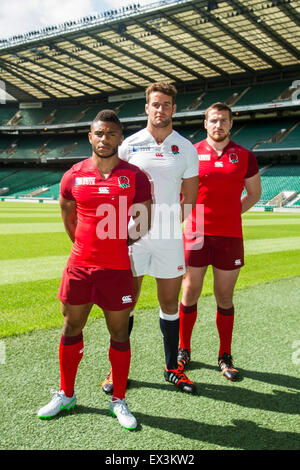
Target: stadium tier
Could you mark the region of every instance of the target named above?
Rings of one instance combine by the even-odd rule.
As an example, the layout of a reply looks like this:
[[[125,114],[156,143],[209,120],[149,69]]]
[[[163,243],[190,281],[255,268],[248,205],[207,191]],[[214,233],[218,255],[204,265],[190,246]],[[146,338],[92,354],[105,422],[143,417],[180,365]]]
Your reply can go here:
[[[115,109],[121,119],[145,117],[145,98],[140,98],[136,99],[121,99],[118,101],[103,101],[96,104],[90,104],[84,103],[71,106],[70,105],[60,106],[59,104],[35,109],[14,107],[8,108],[4,106],[0,106],[0,126],[10,126],[14,127],[31,126],[35,126],[46,127],[52,125],[90,123],[100,109],[106,108]],[[179,93],[177,97],[177,113],[193,113],[198,112],[203,115],[204,110],[213,103],[217,101],[222,101],[237,109],[245,107],[253,106],[264,103],[279,103],[290,102],[291,98],[291,92],[292,80],[285,80],[278,82],[261,84],[250,86],[244,86],[212,90],[199,89],[199,91],[191,93]]]
[[[9,162],[30,160],[33,161],[41,161],[57,159],[74,158],[85,158],[90,152],[90,146],[88,140],[87,134],[80,136],[73,135],[64,137],[42,136],[27,136],[13,137],[11,136],[1,141],[0,150],[0,160],[3,159]]]
[[[14,168],[4,168],[0,167],[0,195],[1,199],[8,198],[29,198],[58,199],[59,195],[59,183],[63,174],[66,169],[35,168],[37,167],[29,168],[20,167]],[[300,165],[284,164],[279,164],[266,167],[260,166],[262,186],[262,195],[260,200],[256,206],[300,208]],[[282,197],[277,201],[273,199],[279,196]]]
[[[300,118],[296,119],[272,119],[270,120],[264,119],[247,122],[243,124],[239,123],[239,128],[235,133],[235,126],[233,129],[234,134],[233,139],[238,143],[254,151],[258,149],[287,148],[300,148],[300,141],[296,139],[299,134],[300,126],[299,128]]]
[[[293,120],[282,121],[280,128],[276,131],[266,140],[260,143],[257,147],[258,150],[262,150],[265,149],[269,150],[274,149],[299,149],[300,143],[300,120]]]
[[[6,169],[0,168],[0,197],[6,197],[17,198],[22,196],[33,197],[44,193],[43,189],[50,188],[54,185],[59,184],[59,183],[64,172],[61,168],[60,170],[46,168],[28,168],[20,167],[18,168],[14,168]],[[49,197],[58,198],[59,187],[56,192],[49,192]]]
[[[262,194],[259,205],[264,205],[269,204],[276,206],[276,201],[272,204],[272,200],[277,196],[286,194],[293,199],[297,199],[298,195],[300,192],[300,165],[291,165],[287,164],[285,165],[274,165],[262,172],[261,176],[262,184]],[[278,205],[280,206],[284,200],[280,199]]]
[[[85,133],[77,134],[74,133],[65,135],[20,135],[2,134],[0,141],[0,160],[5,160],[10,162],[27,160],[36,161],[75,159],[85,158],[90,152],[90,146],[87,135],[88,128]],[[254,151],[259,151],[275,149],[292,150],[298,149],[300,152],[300,119],[286,119],[266,120],[262,119],[248,122],[234,121],[232,132],[232,139],[236,142]],[[205,134],[203,124],[185,126],[175,125],[174,128],[194,143],[205,138]],[[126,135],[131,134],[127,130]]]

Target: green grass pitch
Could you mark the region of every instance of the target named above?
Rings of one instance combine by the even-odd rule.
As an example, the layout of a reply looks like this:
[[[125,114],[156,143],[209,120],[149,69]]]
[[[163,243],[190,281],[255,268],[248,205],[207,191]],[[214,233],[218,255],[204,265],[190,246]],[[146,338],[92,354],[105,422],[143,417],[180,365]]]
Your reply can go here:
[[[242,377],[238,383],[226,382],[216,367],[218,344],[211,270],[207,275],[202,296],[198,304],[198,317],[192,339],[192,363],[187,374],[197,385],[197,395],[188,397],[163,379],[164,357],[162,340],[159,327],[155,280],[146,276],[136,313],[134,327],[131,337],[132,355],[129,384],[126,399],[139,424],[136,432],[129,432],[121,428],[108,412],[108,398],[100,389],[100,382],[109,370],[108,350],[109,338],[101,310],[94,306],[84,333],[85,353],[79,368],[76,384],[78,403],[74,410],[49,421],[37,420],[36,411],[50,399],[50,390],[59,386],[58,345],[61,333],[62,321],[57,293],[61,275],[72,245],[64,231],[58,204],[40,204],[0,202],[0,449],[46,449],[151,450],[295,450],[300,448],[299,403],[300,340],[299,317],[300,291],[300,214],[290,213],[249,212],[243,216],[246,266],[241,269],[234,300],[236,313],[233,342],[233,355]]]

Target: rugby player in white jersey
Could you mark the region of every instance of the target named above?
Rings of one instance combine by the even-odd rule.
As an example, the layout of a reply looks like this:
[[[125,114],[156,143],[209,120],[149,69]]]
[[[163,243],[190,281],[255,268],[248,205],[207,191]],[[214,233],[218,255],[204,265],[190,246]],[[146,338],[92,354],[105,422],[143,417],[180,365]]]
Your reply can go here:
[[[195,393],[195,384],[188,379],[183,371],[184,367],[177,360],[179,337],[179,324],[178,299],[183,275],[185,271],[185,264],[181,225],[183,219],[194,206],[197,199],[199,179],[198,174],[198,158],[196,150],[191,142],[173,130],[172,116],[176,111],[175,99],[177,91],[174,86],[160,81],[149,86],[146,91],[146,101],[145,110],[148,116],[147,127],[128,137],[119,148],[119,157],[141,168],[148,176],[152,185],[153,207],[153,217],[152,228],[148,235],[135,243],[129,248],[135,284],[135,296],[136,302],[140,294],[143,278],[147,274],[152,276],[156,279],[157,287],[157,295],[160,307],[159,317],[165,352],[165,367],[164,376],[166,380],[176,385],[178,389],[188,393]],[[102,388],[105,393],[113,393],[113,379],[111,371],[102,383]],[[133,312],[131,313],[129,328],[130,332],[133,324]]]

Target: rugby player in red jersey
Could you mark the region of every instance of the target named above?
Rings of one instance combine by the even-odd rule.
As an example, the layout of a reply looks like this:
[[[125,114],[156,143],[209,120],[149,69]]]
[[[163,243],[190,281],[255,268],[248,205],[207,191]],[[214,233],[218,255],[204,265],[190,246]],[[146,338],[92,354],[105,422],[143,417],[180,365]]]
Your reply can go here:
[[[118,158],[118,148],[123,140],[122,126],[115,112],[110,110],[102,110],[96,117],[92,123],[88,137],[92,148],[92,157],[75,164],[64,175],[61,182],[60,204],[63,221],[66,231],[73,243],[72,250],[63,274],[58,296],[61,302],[64,323],[59,350],[60,372],[60,389],[49,403],[38,411],[39,418],[51,418],[63,410],[73,408],[76,403],[74,388],[76,374],[84,349],[82,332],[94,303],[103,309],[110,336],[109,357],[114,377],[114,393],[109,406],[111,414],[117,417],[122,426],[133,430],[137,425],[135,417],[131,414],[125,401],[125,393],[130,363],[130,343],[128,335],[129,314],[134,304],[134,286],[127,246],[134,241],[128,237],[128,223],[131,215],[136,222],[136,230],[132,230],[136,239],[146,233],[150,227],[151,213],[151,187],[147,176],[137,167]]]
[[[244,263],[244,257],[241,215],[255,204],[261,197],[261,183],[258,165],[254,153],[230,140],[230,132],[233,123],[231,109],[224,103],[215,103],[206,110],[204,125],[208,137],[195,145],[199,159],[199,190],[196,208],[193,210],[184,230],[186,271],[183,281],[183,291],[180,306],[180,342],[177,360],[187,367],[190,361],[192,331],[197,317],[197,303],[201,293],[204,279],[208,265],[212,265],[214,285],[214,293],[217,305],[216,323],[220,341],[218,359],[218,364],[223,376],[230,380],[238,380],[239,373],[233,364],[231,349],[234,315],[233,294],[240,270]],[[196,209],[203,215],[197,219]],[[245,195],[241,195],[245,188]]]

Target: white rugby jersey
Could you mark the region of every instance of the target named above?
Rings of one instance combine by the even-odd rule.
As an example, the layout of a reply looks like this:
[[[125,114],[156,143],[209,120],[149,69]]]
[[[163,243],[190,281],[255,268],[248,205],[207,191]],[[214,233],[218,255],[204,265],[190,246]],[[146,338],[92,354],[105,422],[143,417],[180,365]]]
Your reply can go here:
[[[182,180],[199,175],[199,165],[197,152],[192,143],[177,132],[173,130],[171,134],[165,139],[161,145],[158,145],[151,133],[145,128],[140,131],[126,138],[119,148],[119,157],[137,166],[147,174],[152,186],[152,192],[154,208],[154,215],[151,233],[159,228],[160,233],[164,226],[168,232],[169,222],[164,215],[163,206],[166,205],[170,207],[179,206],[180,202],[180,192]],[[175,229],[181,231],[181,224],[178,216]]]

